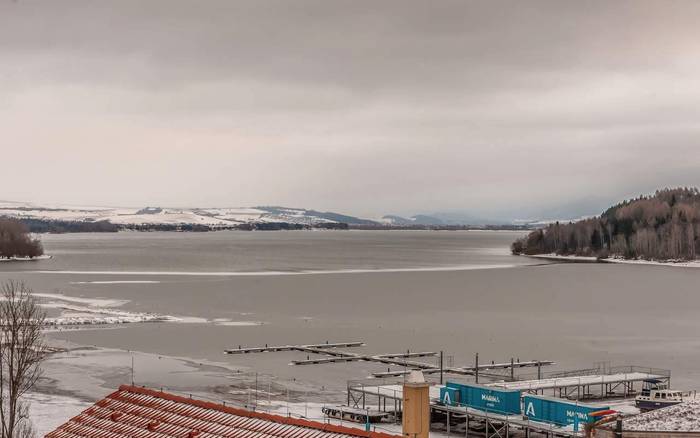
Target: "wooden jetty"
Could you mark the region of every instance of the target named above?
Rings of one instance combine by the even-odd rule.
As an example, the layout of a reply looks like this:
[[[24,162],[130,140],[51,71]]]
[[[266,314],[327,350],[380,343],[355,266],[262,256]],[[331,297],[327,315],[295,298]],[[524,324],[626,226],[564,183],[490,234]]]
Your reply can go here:
[[[594,374],[578,375],[542,379],[493,383],[485,385],[502,388],[519,390],[525,393],[544,395],[551,393],[554,397],[578,400],[587,399],[601,399],[613,397],[627,397],[636,395],[635,384],[650,380],[655,380],[670,385],[670,371],[666,370],[635,366],[628,366],[624,367],[615,367],[605,374],[598,373]]]
[[[404,370],[397,370],[373,373],[373,377],[397,377],[405,375],[412,370],[420,370],[425,374],[450,374],[466,376],[475,376],[478,382],[479,375],[499,379],[514,380],[514,370],[518,368],[537,367],[539,376],[542,366],[553,365],[553,361],[516,361],[511,358],[511,362],[479,364],[477,353],[475,366],[455,367],[443,367],[442,352],[411,352],[370,355],[338,350],[340,348],[365,347],[366,343],[359,341],[345,342],[272,346],[267,345],[259,347],[241,347],[224,350],[224,354],[240,354],[295,351],[321,355],[326,357],[312,359],[308,355],[306,360],[294,360],[289,363],[296,366],[354,362],[358,361],[379,363],[387,365],[400,367]],[[440,356],[440,365],[410,360],[410,359],[426,357],[433,357]],[[505,375],[490,373],[497,370],[511,370],[510,379]]]
[[[330,349],[343,348],[362,347],[366,345],[364,342],[351,342],[331,343],[327,342],[325,343],[316,344],[296,345],[270,346],[266,345],[263,347],[239,347],[235,349],[228,349],[223,352],[226,354],[236,354],[259,353],[271,352],[296,351],[318,352],[317,350],[324,351],[324,354],[333,354],[333,351],[329,352]]]
[[[488,371],[497,370],[504,370],[529,367],[540,367],[554,364],[554,361],[525,361],[521,362],[510,362],[487,364],[469,367],[445,367],[442,371],[446,373],[472,376],[476,374],[478,370],[481,375],[488,377],[502,378],[505,376],[488,373]],[[407,370],[395,370],[397,371],[377,372],[372,374],[373,377],[381,378],[392,377],[400,377],[411,372]],[[440,372],[440,368],[433,366],[422,370],[424,374],[436,374]]]

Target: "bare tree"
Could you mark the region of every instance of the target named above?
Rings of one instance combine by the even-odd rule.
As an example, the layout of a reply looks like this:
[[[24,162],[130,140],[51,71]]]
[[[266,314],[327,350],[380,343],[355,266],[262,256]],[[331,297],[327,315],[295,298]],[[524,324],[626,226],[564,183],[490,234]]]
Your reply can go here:
[[[30,289],[22,282],[9,281],[0,286],[0,395],[0,425],[2,429],[2,438],[27,438],[33,435],[33,429],[28,414],[28,406],[23,400],[23,395],[33,387],[41,373],[40,364],[46,354],[42,334],[45,317],[45,313],[39,306]]]

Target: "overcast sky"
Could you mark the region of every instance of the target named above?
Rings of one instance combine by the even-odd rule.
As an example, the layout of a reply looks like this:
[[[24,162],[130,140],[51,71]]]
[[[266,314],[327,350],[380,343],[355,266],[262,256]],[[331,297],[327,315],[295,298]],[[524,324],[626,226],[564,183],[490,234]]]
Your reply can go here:
[[[280,205],[332,210],[371,217],[441,211],[465,211],[477,216],[521,217],[596,212],[613,200],[651,191],[660,186],[700,185],[700,1],[431,1],[99,0],[0,0],[0,200],[129,206],[225,206]]]

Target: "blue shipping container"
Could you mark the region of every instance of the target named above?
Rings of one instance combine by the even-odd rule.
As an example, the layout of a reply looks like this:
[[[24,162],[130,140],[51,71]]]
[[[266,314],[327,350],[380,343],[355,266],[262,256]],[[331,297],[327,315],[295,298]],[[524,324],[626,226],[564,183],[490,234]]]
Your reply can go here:
[[[449,394],[449,390],[457,391],[459,395],[459,405],[473,408],[485,411],[497,413],[505,415],[516,415],[521,413],[521,392],[517,390],[511,390],[472,384],[465,384],[452,382],[448,382],[444,392],[441,389],[441,399],[445,394]],[[457,405],[452,397],[452,404]],[[453,392],[450,396],[454,396]]]
[[[610,407],[602,407],[566,401],[554,398],[540,396],[526,395],[523,399],[523,412],[524,416],[531,420],[553,424],[558,426],[577,425],[581,423],[589,423],[593,422],[597,419],[588,415],[596,411],[606,410]]]

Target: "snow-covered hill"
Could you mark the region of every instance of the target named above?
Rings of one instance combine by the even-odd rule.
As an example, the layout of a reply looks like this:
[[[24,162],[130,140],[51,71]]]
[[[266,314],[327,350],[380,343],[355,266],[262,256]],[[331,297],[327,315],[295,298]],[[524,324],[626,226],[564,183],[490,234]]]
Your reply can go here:
[[[373,223],[371,221],[335,213],[293,208],[278,207],[230,208],[163,208],[157,207],[135,208],[41,205],[28,203],[0,201],[0,216],[40,220],[90,222],[107,221],[116,225],[205,225],[213,228],[260,223],[286,223],[308,225],[336,223],[361,224]]]

